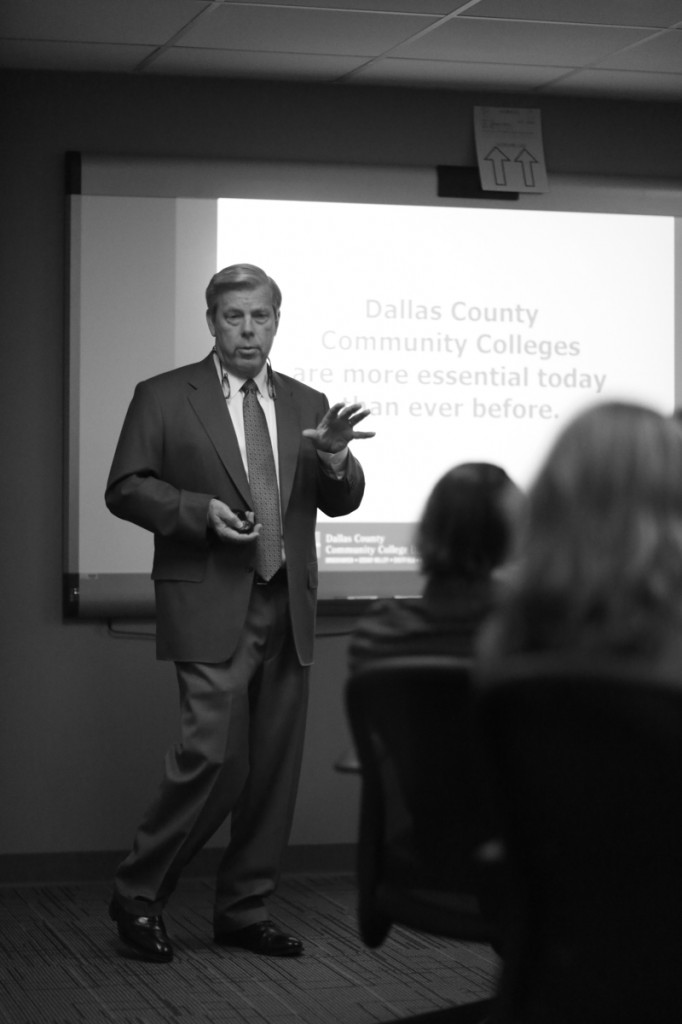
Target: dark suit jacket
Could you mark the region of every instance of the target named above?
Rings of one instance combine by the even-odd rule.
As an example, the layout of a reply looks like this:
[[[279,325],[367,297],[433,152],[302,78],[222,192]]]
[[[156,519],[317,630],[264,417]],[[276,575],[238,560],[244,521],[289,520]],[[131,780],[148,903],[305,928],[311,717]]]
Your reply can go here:
[[[233,654],[242,631],[254,578],[255,544],[221,543],[207,527],[208,504],[214,496],[233,508],[253,508],[249,486],[232,423],[211,355],[201,362],[169,371],[137,385],[117,446],[106,489],[106,505],[116,515],[154,532],[155,547],[152,575],[155,582],[157,621],[157,656],[166,660],[215,662],[226,660]],[[323,394],[287,376],[275,374],[280,486],[291,618],[298,657],[304,666],[312,662],[317,584],[315,526],[317,509],[332,517],[347,514],[359,506],[364,490],[364,476],[359,462],[349,453],[345,476],[339,481],[326,474],[311,440],[302,437],[302,430],[317,426],[330,405]]]

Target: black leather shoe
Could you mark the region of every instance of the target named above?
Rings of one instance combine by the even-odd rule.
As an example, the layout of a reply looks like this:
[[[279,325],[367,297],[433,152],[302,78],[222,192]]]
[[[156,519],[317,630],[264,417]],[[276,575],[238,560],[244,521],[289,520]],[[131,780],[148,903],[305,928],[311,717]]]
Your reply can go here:
[[[170,962],[173,957],[173,948],[170,942],[161,915],[136,916],[125,911],[112,899],[109,908],[109,915],[117,924],[119,936],[124,943],[134,949],[140,957],[156,962]]]
[[[245,949],[262,955],[284,957],[293,957],[301,955],[303,951],[303,945],[301,941],[280,931],[271,921],[267,920],[236,930],[228,931],[221,928],[219,924],[215,927],[214,938],[215,942],[221,945]]]

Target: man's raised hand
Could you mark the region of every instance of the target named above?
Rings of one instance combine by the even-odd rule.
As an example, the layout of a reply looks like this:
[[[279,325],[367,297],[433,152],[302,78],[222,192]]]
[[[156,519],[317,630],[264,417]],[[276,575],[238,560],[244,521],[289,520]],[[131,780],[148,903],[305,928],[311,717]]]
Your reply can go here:
[[[366,409],[361,403],[355,403],[348,405],[337,403],[330,408],[316,428],[310,428],[303,431],[303,436],[308,437],[318,450],[334,454],[344,449],[351,440],[358,439],[367,439],[375,436],[375,431],[359,431],[354,428],[370,414],[370,410]]]

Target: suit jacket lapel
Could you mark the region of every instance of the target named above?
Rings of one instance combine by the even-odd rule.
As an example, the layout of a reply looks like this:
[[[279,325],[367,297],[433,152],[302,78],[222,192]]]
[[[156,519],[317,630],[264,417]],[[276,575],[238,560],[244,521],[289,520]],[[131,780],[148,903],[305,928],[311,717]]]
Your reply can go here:
[[[231,418],[229,414],[218,378],[212,353],[205,360],[192,366],[188,379],[188,399],[235,486],[239,491],[247,507],[253,507],[248,481]]]
[[[279,478],[282,514],[285,514],[292,488],[297,465],[301,441],[301,428],[299,412],[290,390],[279,374],[273,373],[277,397],[275,403],[278,436]]]

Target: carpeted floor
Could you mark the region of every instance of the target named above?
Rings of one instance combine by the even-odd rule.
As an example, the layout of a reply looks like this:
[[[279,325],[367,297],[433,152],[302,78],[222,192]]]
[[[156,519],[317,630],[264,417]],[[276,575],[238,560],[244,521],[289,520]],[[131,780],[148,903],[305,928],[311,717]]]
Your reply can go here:
[[[148,964],[126,954],[106,913],[110,887],[104,884],[0,888],[0,1023],[7,1024],[241,1024],[371,1024],[424,1014],[491,996],[499,966],[494,952],[485,945],[440,940],[395,928],[377,951],[364,948],[356,931],[354,878],[346,875],[291,875],[284,879],[270,909],[277,923],[305,940],[305,955],[293,960],[266,958],[214,946],[211,941],[211,883],[203,880],[185,880],[164,916],[177,953],[172,964]]]

